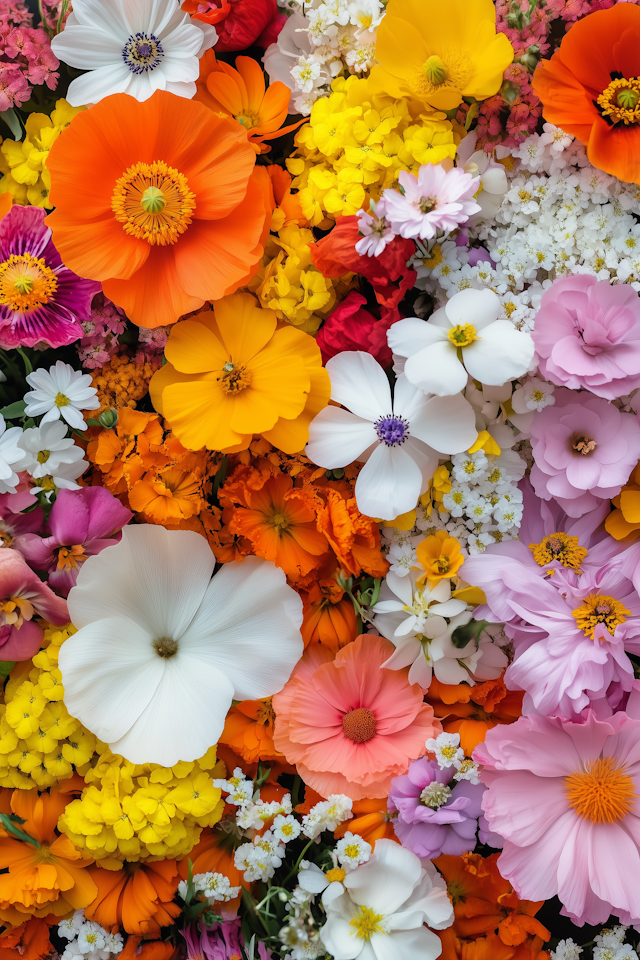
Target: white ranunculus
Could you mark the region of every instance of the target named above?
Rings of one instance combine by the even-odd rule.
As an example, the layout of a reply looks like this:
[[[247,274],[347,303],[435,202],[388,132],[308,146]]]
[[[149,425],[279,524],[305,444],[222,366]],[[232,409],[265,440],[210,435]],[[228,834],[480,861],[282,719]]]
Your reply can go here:
[[[349,873],[342,882],[346,892],[324,904],[327,920],[320,932],[321,939],[328,952],[337,960],[408,960],[412,958],[435,960],[442,951],[441,939],[424,925],[437,929],[445,929],[453,923],[453,910],[444,881],[430,861],[422,861],[413,853],[390,839],[377,840],[371,859]]]
[[[329,360],[326,366],[332,385],[331,399],[348,409],[329,406],[322,410],[311,423],[307,455],[313,462],[327,469],[341,468],[354,461],[366,462],[356,481],[355,493],[359,510],[369,516],[390,520],[415,508],[419,496],[426,490],[441,457],[468,450],[477,439],[473,408],[461,395],[429,398],[402,375],[396,381],[393,402],[388,379],[382,367],[370,354],[358,351],[341,353]]]
[[[59,663],[68,711],[116,753],[135,763],[157,763],[167,767],[201,757],[219,738],[232,700],[263,699],[281,690],[304,649],[301,637],[302,603],[296,592],[287,585],[284,573],[271,562],[248,556],[243,563],[230,562],[211,580],[215,559],[206,540],[195,532],[164,529],[155,525],[137,525],[124,529],[121,542],[86,560],[68,599],[70,617],[78,630],[61,648]]]
[[[407,318],[394,323],[388,331],[388,343],[394,354],[394,360],[406,358],[403,371],[408,380],[426,393],[444,397],[454,395],[465,389],[469,376],[485,385],[500,385],[523,375],[529,370],[534,354],[533,340],[529,333],[517,330],[509,320],[498,320],[501,308],[500,298],[490,290],[465,289],[454,295],[443,308],[436,311],[426,322],[417,318]]]
[[[196,92],[196,81],[199,75],[199,57],[217,41],[215,27],[193,19],[181,9],[179,0],[74,0],[73,9],[62,33],[52,39],[52,50],[59,59],[75,68],[89,71],[71,82],[66,97],[73,106],[95,103],[112,94],[127,93],[141,102],[147,100],[157,90],[163,90],[185,98],[192,98]]]

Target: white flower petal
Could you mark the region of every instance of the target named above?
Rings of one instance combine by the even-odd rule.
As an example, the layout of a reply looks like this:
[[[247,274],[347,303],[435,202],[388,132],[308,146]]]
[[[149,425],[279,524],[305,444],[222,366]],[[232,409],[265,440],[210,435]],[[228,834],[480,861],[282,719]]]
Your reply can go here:
[[[118,0],[75,0],[73,12],[74,22],[94,29],[103,31],[116,40],[123,40],[122,47],[126,41],[133,31],[127,19],[123,19],[122,7]]]
[[[66,97],[67,101],[73,106],[81,106],[97,102],[104,97],[119,93],[125,93],[130,85],[133,75],[124,63],[120,62],[91,71],[73,80],[70,85]]]
[[[469,449],[478,437],[475,422],[475,414],[472,407],[461,393],[448,397],[434,397],[426,401],[411,423],[411,434],[442,454],[455,454]]]
[[[343,467],[358,459],[371,445],[379,441],[374,427],[370,420],[362,419],[347,411],[337,407],[327,406],[311,422],[309,430],[309,440],[305,452],[308,458],[314,463],[327,469],[334,469]]]
[[[425,347],[439,341],[448,340],[446,330],[417,318],[406,318],[392,324],[388,331],[387,336],[388,345],[393,352],[405,358],[411,356]]]
[[[392,914],[410,897],[414,888],[420,880],[422,868],[418,856],[391,840],[381,839],[376,842],[375,851],[370,860],[346,876],[344,885],[353,901],[357,904],[367,906],[384,916]]]
[[[357,351],[346,351],[333,357],[325,364],[331,380],[331,399],[344,406],[357,416],[374,422],[381,417],[388,416],[392,410],[390,385],[382,366],[368,353]]]
[[[370,457],[358,476],[355,489],[356,498],[359,510],[367,516],[390,520],[415,508],[422,489],[422,473],[415,462],[402,446],[392,447],[380,444]]]
[[[430,611],[442,617],[451,617],[456,616],[466,608],[466,604],[461,600],[453,598],[440,603],[431,604]]]
[[[432,640],[440,636],[446,632],[448,625],[444,617],[432,615],[428,617],[421,631],[425,637]]]
[[[493,291],[486,289],[479,290],[470,288],[457,293],[446,303],[445,310],[451,326],[470,324],[479,330],[494,322],[500,314],[501,304],[499,297]]]
[[[486,327],[482,332],[481,337],[464,349],[463,354],[465,364],[468,371],[473,378],[489,385],[500,385],[526,373],[533,359],[534,349],[533,339],[529,333],[517,330],[508,320],[499,320]]]
[[[51,46],[54,53],[62,61],[78,69],[91,70],[110,65],[117,61],[122,59],[123,42],[121,37],[117,39],[110,34],[90,26],[71,26],[67,25],[62,33],[52,39]]]
[[[407,359],[404,369],[404,373],[408,380],[424,392],[441,396],[450,396],[458,393],[466,387],[469,375],[458,358],[456,348],[447,338],[424,348]]]
[[[392,571],[387,574],[386,581],[386,585],[400,600],[405,606],[411,606],[413,602],[413,592],[414,586],[412,582],[412,578],[400,577]]]

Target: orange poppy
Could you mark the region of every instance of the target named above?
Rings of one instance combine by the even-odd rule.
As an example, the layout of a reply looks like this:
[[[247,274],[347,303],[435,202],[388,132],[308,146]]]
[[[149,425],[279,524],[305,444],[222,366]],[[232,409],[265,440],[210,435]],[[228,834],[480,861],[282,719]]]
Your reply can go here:
[[[542,102],[544,118],[578,139],[587,146],[587,155],[593,165],[624,181],[635,183],[640,182],[640,46],[637,41],[640,31],[640,9],[633,3],[618,3],[610,9],[594,12],[575,23],[565,35],[559,48],[550,60],[542,60],[535,71],[532,82],[535,92]]]
[[[461,746],[467,756],[470,756],[477,745],[484,741],[487,730],[499,724],[508,724],[514,722],[521,715],[523,692],[507,690],[502,677],[472,686],[466,684],[450,685],[441,683],[434,677],[425,698],[433,706],[435,716],[442,720],[445,733],[459,733]]]
[[[0,921],[16,926],[21,924],[29,917],[43,918],[47,917],[64,918],[77,909],[86,908],[95,897],[97,890],[90,871],[83,869],[93,862],[93,858],[85,858],[66,836],[58,834],[55,827],[70,798],[58,792],[40,794],[35,790],[14,790],[11,799],[11,811],[25,821],[19,828],[34,840],[37,845],[11,837],[0,837],[0,869],[9,871],[0,875]]]
[[[278,137],[297,129],[306,119],[297,122],[286,127],[281,127],[287,117],[291,91],[285,84],[276,80],[266,88],[263,72],[256,60],[250,57],[238,56],[235,61],[235,69],[223,61],[217,60],[212,49],[200,61],[200,78],[195,99],[202,103],[219,116],[232,117],[244,128],[250,143],[257,153],[268,153],[271,148],[264,141]]]
[[[335,838],[342,838],[347,831],[359,835],[373,846],[378,839],[389,839],[399,842],[393,829],[392,821],[387,811],[385,799],[366,799],[353,802],[352,808],[353,818],[340,825],[334,832]]]
[[[303,599],[303,622],[301,630],[305,648],[312,643],[318,643],[327,647],[335,653],[344,646],[352,641],[358,632],[358,623],[353,604],[350,598],[334,579],[322,579],[311,585],[308,594]]]
[[[232,707],[227,715],[224,728],[219,741],[229,746],[248,763],[252,763],[284,757],[275,749],[273,742],[273,730],[275,715],[270,698],[266,700],[242,701]]]
[[[143,104],[125,94],[112,95],[76,117],[55,143],[47,161],[52,180],[51,199],[56,208],[48,218],[56,246],[66,264],[81,276],[101,281],[105,295],[124,308],[129,318],[142,326],[153,327],[174,323],[179,317],[202,307],[207,300],[218,299],[243,282],[264,251],[260,238],[272,211],[266,209],[265,193],[254,178],[255,153],[235,120],[218,117],[201,104],[159,90]]]
[[[96,867],[90,872],[97,887],[97,894],[85,911],[85,916],[109,930],[121,928],[128,933],[158,938],[162,927],[171,925],[181,912],[180,906],[173,902],[180,878],[174,859],[147,863],[125,863],[121,870],[114,871]]]
[[[49,924],[43,919],[32,918],[16,927],[5,929],[0,935],[0,960],[39,960],[50,955],[53,951],[49,935]]]

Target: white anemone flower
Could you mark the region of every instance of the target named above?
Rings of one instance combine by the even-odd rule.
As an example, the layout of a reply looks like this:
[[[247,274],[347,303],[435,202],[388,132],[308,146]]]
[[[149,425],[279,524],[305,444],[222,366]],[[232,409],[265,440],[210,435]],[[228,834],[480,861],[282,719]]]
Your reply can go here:
[[[329,406],[320,411],[310,425],[310,438],[305,452],[313,462],[327,469],[341,468],[354,461],[366,462],[356,481],[355,493],[359,510],[368,516],[390,520],[415,508],[420,495],[425,492],[441,457],[468,450],[476,440],[475,416],[471,405],[460,395],[443,398],[428,398],[402,375],[396,382],[393,402],[388,378],[380,365],[368,352],[342,352],[329,360],[326,366],[332,385],[331,399],[348,409]]]
[[[444,397],[456,394],[465,389],[469,376],[483,384],[497,386],[521,376],[529,370],[534,356],[534,345],[530,333],[516,329],[510,321],[498,319],[501,309],[501,302],[498,296],[490,290],[465,289],[456,294],[426,322],[417,318],[407,318],[394,323],[388,331],[388,343],[394,354],[394,360],[406,358],[403,371],[408,380],[426,393]]]
[[[147,100],[157,90],[163,90],[185,98],[192,98],[196,92],[196,81],[199,75],[199,57],[217,41],[217,34],[213,26],[194,20],[181,9],[179,0],[73,0],[73,11],[68,18],[63,32],[52,39],[52,50],[59,59],[75,68],[89,71],[71,82],[66,97],[73,106],[93,104],[110,95],[124,93],[132,96],[141,102]]]
[[[232,700],[263,699],[281,690],[304,649],[301,637],[302,607],[299,596],[287,583],[283,571],[270,562],[249,556],[243,563],[228,563],[212,580],[215,559],[206,540],[195,532],[165,529],[154,524],[125,528],[121,541],[85,562],[68,600],[71,619],[78,630],[61,648],[59,663],[68,711],[115,752],[134,763],[157,763],[165,767],[200,757],[219,739]]]
[[[77,370],[59,359],[49,370],[37,369],[26,377],[27,382],[33,389],[25,394],[24,398],[26,402],[25,414],[30,417],[43,415],[41,423],[53,421],[62,418],[73,428],[80,430],[87,428],[81,410],[96,410],[102,406],[97,396],[97,391],[92,385],[92,377]]]
[[[453,908],[447,894],[446,883],[429,860],[422,861],[411,851],[388,839],[377,840],[371,859],[346,875],[343,881],[345,892],[324,904],[327,920],[319,933],[326,950],[337,960],[404,960],[408,958],[434,960],[442,953],[441,939],[423,924],[437,930],[449,927],[453,921]]]

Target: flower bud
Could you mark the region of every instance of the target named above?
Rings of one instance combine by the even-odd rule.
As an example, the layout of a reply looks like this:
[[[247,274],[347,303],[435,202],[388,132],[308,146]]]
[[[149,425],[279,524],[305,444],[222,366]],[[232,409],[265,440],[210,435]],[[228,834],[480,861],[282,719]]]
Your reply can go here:
[[[118,421],[118,414],[116,409],[113,408],[103,411],[97,418],[99,424],[106,429],[113,429],[116,425]]]

